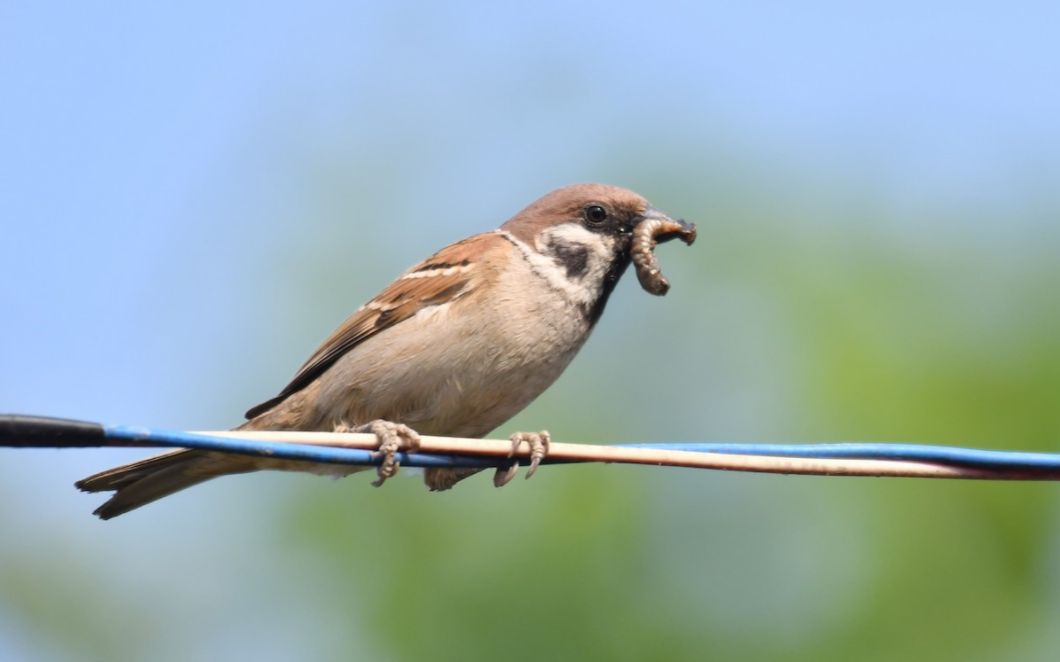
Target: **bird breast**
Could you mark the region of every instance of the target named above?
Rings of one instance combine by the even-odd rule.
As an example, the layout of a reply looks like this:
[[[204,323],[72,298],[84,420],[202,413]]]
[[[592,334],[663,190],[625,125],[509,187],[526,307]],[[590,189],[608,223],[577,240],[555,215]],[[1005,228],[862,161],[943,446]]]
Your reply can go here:
[[[544,282],[528,260],[510,260],[506,268],[494,274],[493,286],[454,301],[428,307],[401,323],[402,333],[382,333],[367,340],[342,357],[330,370],[345,373],[322,381],[317,406],[323,411],[344,411],[346,423],[362,423],[378,418],[405,423],[423,434],[474,437],[484,436],[519,412],[557,379],[586,340],[590,327],[578,301],[572,301]],[[487,314],[466,314],[465,306],[488,310]]]

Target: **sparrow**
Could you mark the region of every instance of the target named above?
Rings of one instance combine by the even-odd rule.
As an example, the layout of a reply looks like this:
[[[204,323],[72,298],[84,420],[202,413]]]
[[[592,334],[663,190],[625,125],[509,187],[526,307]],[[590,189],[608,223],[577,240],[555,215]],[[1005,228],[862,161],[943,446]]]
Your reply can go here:
[[[557,379],[589,337],[618,281],[631,263],[631,237],[639,223],[664,221],[688,228],[695,227],[666,216],[633,191],[604,184],[579,184],[557,189],[538,199],[495,230],[471,236],[448,246],[406,271],[342,323],[307,360],[280,394],[248,410],[240,430],[354,431],[375,433],[384,462],[377,468],[377,486],[397,471],[395,451],[416,449],[420,434],[480,439],[522,410]],[[94,513],[103,519],[112,518],[191,486],[219,476],[274,469],[343,476],[370,468],[273,459],[195,450],[178,450],[107,470],[75,483],[86,492],[115,491]],[[423,479],[430,490],[446,490],[479,469],[427,468]],[[512,434],[513,452],[525,443],[531,450],[530,476],[547,451],[549,435],[543,432]],[[493,483],[502,486],[514,476],[517,462],[498,469]]]

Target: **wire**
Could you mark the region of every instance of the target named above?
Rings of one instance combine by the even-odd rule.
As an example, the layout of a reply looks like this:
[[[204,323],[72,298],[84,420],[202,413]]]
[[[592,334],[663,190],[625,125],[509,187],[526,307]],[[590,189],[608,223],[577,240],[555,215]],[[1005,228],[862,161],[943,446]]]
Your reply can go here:
[[[592,462],[643,464],[752,472],[816,475],[877,476],[1011,480],[1060,480],[1060,454],[1015,452],[917,444],[855,443],[811,444],[710,443],[693,442],[607,445],[552,443],[545,464]],[[368,465],[380,463],[381,457],[374,451],[379,442],[370,434],[281,431],[223,431],[201,432],[173,431],[131,426],[109,426],[84,421],[19,415],[0,415],[0,446],[21,448],[40,447],[80,448],[91,447],[173,447],[334,464]],[[492,467],[512,462],[510,441],[422,436],[419,450],[396,455],[405,467]],[[526,451],[516,454],[515,461],[527,463]]]
[[[948,463],[989,468],[1004,467],[1049,470],[1060,470],[1060,454],[1029,452],[988,450],[926,444],[847,442],[795,444],[775,444],[728,442],[712,442],[708,443],[688,443],[622,444],[627,446],[706,452],[797,457],[840,458],[868,458]]]

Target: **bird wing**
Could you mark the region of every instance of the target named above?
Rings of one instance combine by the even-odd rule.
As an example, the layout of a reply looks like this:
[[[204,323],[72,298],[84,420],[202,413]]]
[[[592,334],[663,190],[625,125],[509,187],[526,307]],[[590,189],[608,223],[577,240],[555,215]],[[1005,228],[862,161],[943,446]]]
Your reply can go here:
[[[410,318],[423,309],[451,302],[471,292],[471,281],[482,276],[483,254],[505,243],[496,233],[484,233],[449,245],[407,271],[374,298],[356,311],[337,328],[306,361],[288,385],[276,396],[248,410],[245,415],[250,419],[262,414],[311,383],[337,362],[341,357],[364,341]]]

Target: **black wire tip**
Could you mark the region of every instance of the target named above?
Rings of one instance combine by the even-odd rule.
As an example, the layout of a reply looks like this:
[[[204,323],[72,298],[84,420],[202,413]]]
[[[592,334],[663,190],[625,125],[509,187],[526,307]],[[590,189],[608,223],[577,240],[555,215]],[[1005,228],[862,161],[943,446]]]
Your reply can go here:
[[[104,445],[106,438],[104,428],[101,424],[85,421],[48,417],[11,414],[1,414],[0,419],[0,446],[29,448],[34,447],[94,447]]]

